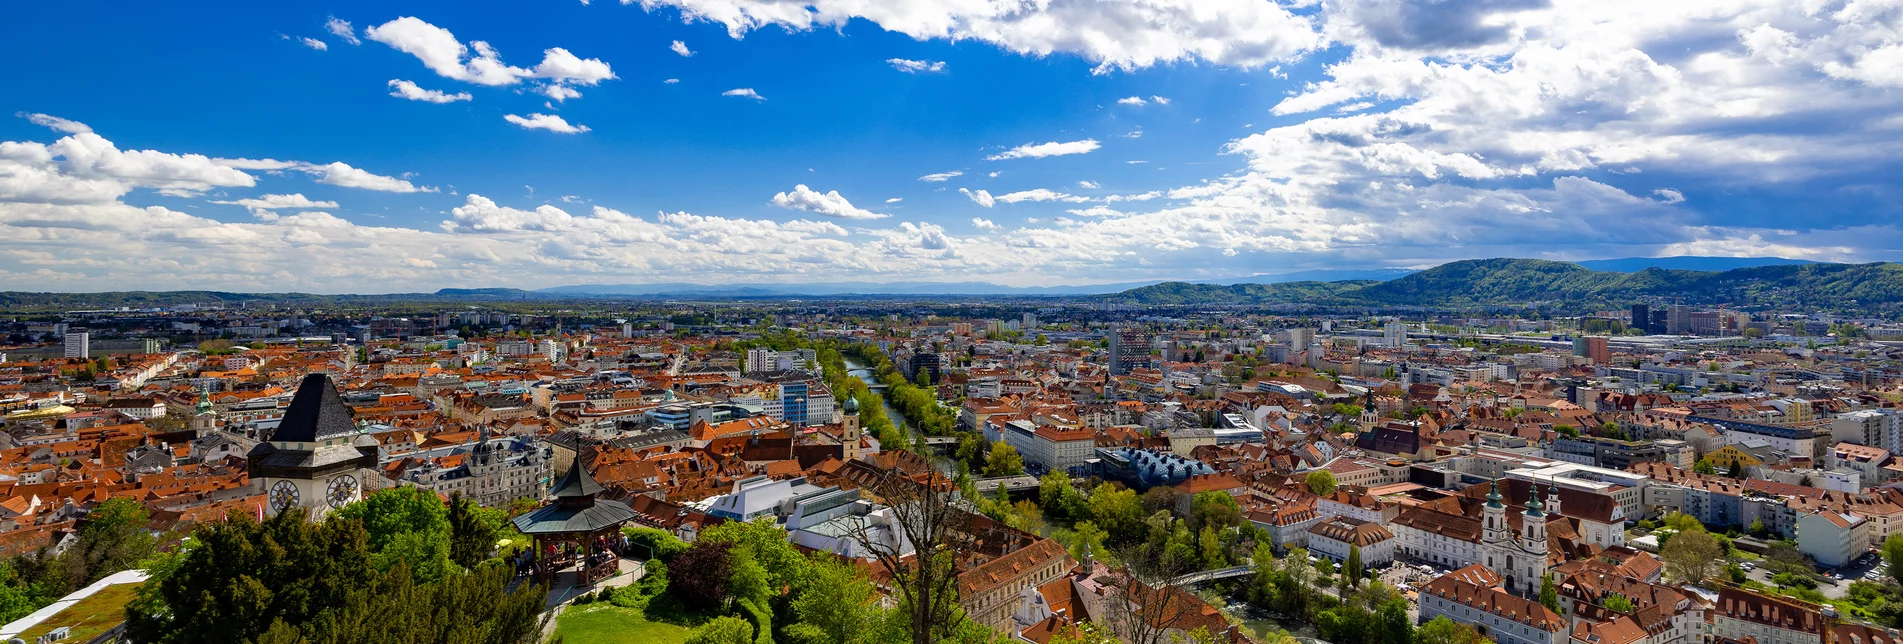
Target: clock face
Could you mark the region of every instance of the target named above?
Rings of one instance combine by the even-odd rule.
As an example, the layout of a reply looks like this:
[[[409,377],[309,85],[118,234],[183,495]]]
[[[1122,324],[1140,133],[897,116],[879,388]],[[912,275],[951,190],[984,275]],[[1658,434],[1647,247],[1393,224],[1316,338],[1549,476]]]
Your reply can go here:
[[[290,481],[279,481],[271,488],[270,501],[274,510],[281,512],[298,503],[300,496],[300,492],[296,484]]]
[[[356,499],[358,484],[357,480],[351,475],[345,474],[330,479],[327,490],[328,503],[334,508],[340,508]]]

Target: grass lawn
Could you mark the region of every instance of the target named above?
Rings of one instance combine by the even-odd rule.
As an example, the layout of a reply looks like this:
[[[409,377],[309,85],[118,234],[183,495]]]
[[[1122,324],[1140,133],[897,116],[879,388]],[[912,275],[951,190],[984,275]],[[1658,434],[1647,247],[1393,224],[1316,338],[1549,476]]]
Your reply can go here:
[[[63,626],[71,626],[70,634],[66,641],[84,642],[113,628],[125,620],[125,605],[135,598],[140,582],[110,585],[64,609],[17,636],[30,642],[51,630]]]
[[[567,607],[558,619],[556,634],[567,644],[580,644],[638,642],[645,644],[679,644],[685,641],[690,631],[688,627],[666,623],[648,621],[640,609],[618,607],[606,602]]]

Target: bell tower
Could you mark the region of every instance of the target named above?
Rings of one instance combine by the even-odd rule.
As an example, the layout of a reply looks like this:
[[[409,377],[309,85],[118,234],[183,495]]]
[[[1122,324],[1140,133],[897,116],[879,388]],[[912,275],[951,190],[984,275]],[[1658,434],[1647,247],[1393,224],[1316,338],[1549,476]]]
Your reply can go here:
[[[352,411],[344,404],[327,374],[313,373],[303,379],[276,430],[247,454],[249,475],[266,497],[266,508],[273,515],[294,507],[308,509],[310,519],[317,520],[329,511],[360,499],[363,495],[361,475],[366,470],[374,471],[377,460],[377,444],[375,439],[361,432],[352,419]]]
[[[862,432],[858,415],[860,407],[856,397],[849,396],[842,406],[844,412],[840,439],[842,450],[842,459],[848,461],[856,460],[861,454]]]
[[[1508,542],[1505,508],[1496,482],[1491,483],[1484,508],[1482,543],[1482,548],[1486,553],[1486,567],[1498,570],[1505,564],[1498,559]]]

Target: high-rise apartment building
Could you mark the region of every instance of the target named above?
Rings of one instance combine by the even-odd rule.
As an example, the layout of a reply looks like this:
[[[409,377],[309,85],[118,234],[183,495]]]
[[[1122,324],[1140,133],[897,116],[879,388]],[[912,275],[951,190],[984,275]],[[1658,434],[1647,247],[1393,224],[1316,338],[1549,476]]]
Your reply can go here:
[[[1646,304],[1641,303],[1631,305],[1631,315],[1630,326],[1648,332],[1655,332],[1651,325],[1651,318],[1650,307]]]
[[[1692,325],[1692,311],[1690,307],[1682,305],[1672,305],[1667,312],[1666,334],[1682,335],[1691,333]]]
[[[1136,367],[1145,364],[1149,357],[1149,338],[1139,329],[1122,326],[1112,326],[1108,334],[1108,365],[1113,375],[1127,375]]]
[[[1610,360],[1608,338],[1603,336],[1583,336],[1573,339],[1573,352],[1575,356],[1588,357],[1595,364],[1608,364]]]
[[[64,358],[75,358],[90,359],[90,353],[89,332],[80,331],[78,332],[69,332],[64,335]]]

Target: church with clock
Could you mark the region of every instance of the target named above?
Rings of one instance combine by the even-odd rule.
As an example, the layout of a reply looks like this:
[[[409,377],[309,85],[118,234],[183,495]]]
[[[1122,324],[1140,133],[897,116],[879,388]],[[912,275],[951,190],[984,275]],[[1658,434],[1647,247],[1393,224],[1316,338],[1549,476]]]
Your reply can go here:
[[[364,476],[374,473],[377,460],[376,439],[360,433],[347,406],[326,374],[314,373],[303,378],[277,429],[247,454],[249,478],[266,495],[267,513],[275,515],[295,506],[305,508],[312,520],[321,519],[327,512],[363,498]]]

